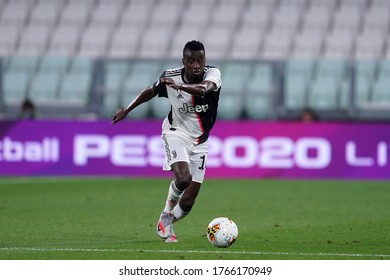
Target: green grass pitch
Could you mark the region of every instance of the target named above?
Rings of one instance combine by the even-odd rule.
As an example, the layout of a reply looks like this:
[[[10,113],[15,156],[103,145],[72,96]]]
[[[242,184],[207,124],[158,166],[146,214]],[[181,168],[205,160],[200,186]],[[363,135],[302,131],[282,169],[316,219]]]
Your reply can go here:
[[[30,259],[41,260],[51,259],[130,260],[173,259],[184,260],[237,260],[252,259],[289,260],[293,259],[300,260],[373,260],[390,259],[390,186],[388,182],[357,181],[293,181],[271,180],[205,180],[191,215],[174,225],[179,242],[167,244],[161,241],[156,234],[155,226],[165,202],[169,179],[88,178],[0,178],[0,260]],[[208,223],[217,216],[228,216],[235,221],[239,229],[238,241],[229,248],[216,248],[209,243],[205,234]]]

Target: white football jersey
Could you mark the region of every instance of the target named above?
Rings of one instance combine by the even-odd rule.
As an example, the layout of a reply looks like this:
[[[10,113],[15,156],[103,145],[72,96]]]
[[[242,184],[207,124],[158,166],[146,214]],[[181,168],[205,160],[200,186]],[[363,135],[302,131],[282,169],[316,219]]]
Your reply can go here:
[[[159,97],[164,97],[168,98],[171,104],[171,110],[163,123],[163,130],[169,130],[174,131],[183,137],[189,140],[195,144],[203,143],[207,140],[210,132],[216,120],[218,104],[221,86],[221,73],[219,69],[211,66],[205,66],[204,71],[203,80],[213,81],[217,87],[217,89],[207,94],[203,97],[195,96],[183,91],[178,91],[156,81],[153,86]],[[181,67],[164,71],[161,77],[168,77],[173,79],[179,83],[187,83],[184,79],[184,66]]]

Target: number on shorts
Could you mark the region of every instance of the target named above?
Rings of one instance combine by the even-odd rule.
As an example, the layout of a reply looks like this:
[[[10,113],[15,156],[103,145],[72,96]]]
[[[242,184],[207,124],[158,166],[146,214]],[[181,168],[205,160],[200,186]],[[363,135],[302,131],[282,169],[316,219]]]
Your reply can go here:
[[[202,159],[202,163],[200,167],[199,168],[200,170],[204,170],[205,165],[204,167],[205,163],[205,155],[204,155],[200,157]]]

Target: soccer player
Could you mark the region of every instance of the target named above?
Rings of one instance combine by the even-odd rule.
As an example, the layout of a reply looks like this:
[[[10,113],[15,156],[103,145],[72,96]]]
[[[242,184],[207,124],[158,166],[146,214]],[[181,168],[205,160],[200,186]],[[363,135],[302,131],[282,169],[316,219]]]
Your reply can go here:
[[[166,203],[157,225],[157,234],[166,242],[178,242],[173,229],[173,223],[185,217],[191,211],[204,179],[208,149],[208,141],[209,134],[216,120],[218,103],[221,86],[221,74],[218,68],[206,65],[205,47],[200,41],[190,41],[185,44],[183,51],[182,67],[174,69],[165,70],[157,81],[151,86],[141,91],[139,95],[125,108],[118,108],[113,116],[112,125],[123,119],[135,108],[141,104],[150,100],[155,96],[168,98],[171,104],[171,109],[162,125],[162,136],[165,153],[165,161],[163,169],[173,171],[174,179],[170,184]]]

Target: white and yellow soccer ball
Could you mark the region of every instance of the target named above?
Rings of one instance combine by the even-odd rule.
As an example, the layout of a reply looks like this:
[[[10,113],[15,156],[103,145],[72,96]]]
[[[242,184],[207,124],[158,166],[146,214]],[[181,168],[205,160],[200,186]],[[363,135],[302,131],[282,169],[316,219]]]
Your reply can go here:
[[[211,244],[218,247],[228,247],[233,244],[236,240],[238,236],[238,228],[236,224],[230,219],[225,217],[219,217],[212,220],[209,224],[207,228],[207,237]]]

